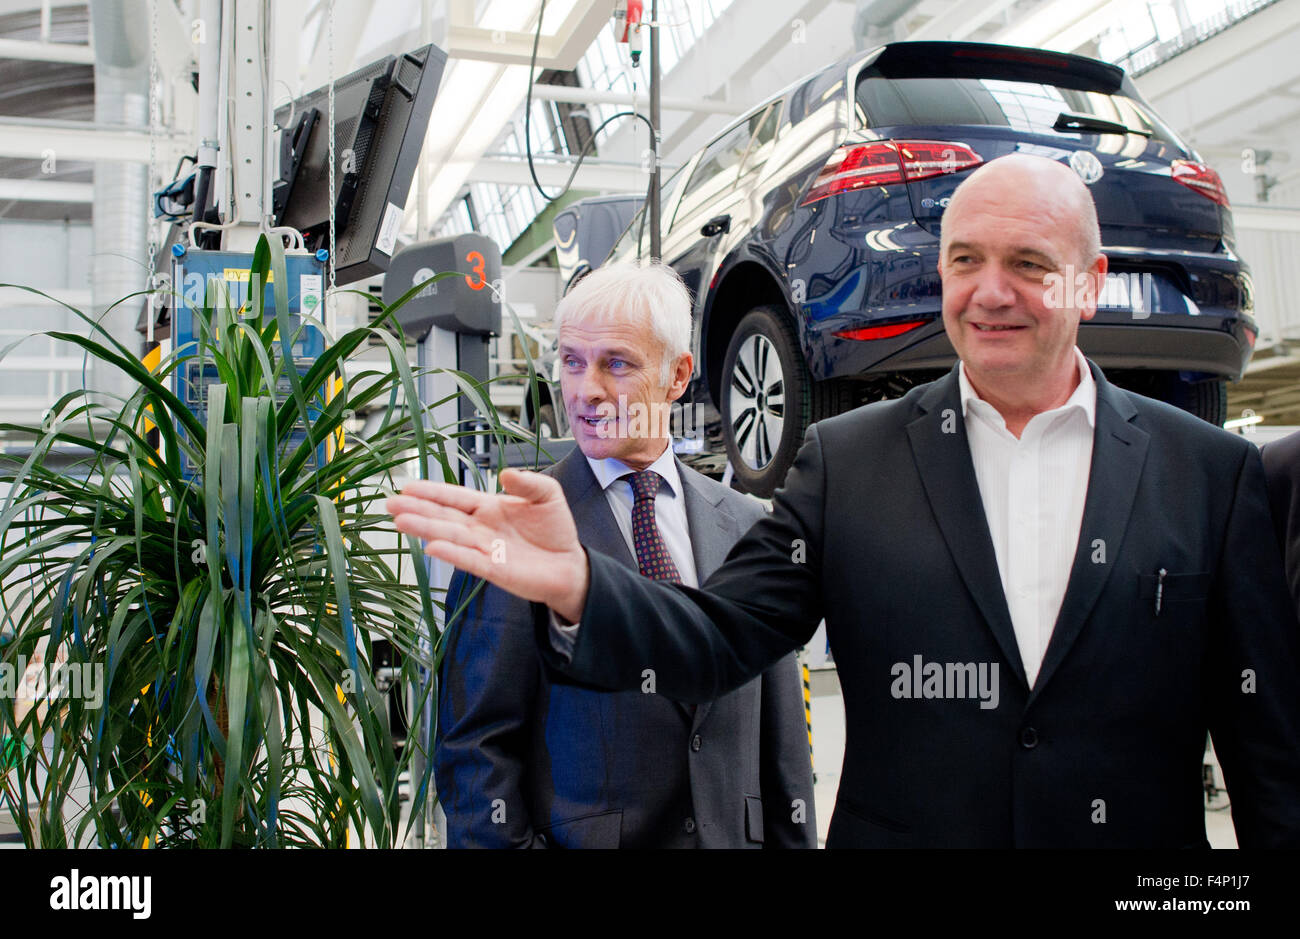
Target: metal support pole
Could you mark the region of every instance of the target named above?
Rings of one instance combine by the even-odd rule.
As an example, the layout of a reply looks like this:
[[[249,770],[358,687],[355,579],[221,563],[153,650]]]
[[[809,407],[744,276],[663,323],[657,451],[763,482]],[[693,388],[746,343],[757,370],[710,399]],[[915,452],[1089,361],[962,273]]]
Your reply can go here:
[[[661,174],[660,170],[662,137],[661,130],[660,97],[660,74],[658,0],[652,0],[650,30],[650,120],[652,127],[653,164],[649,198],[650,202],[650,252],[652,260],[661,261]]]
[[[220,115],[225,113],[226,107],[220,99],[221,41],[221,0],[200,0],[198,26],[201,31],[197,37],[200,43],[199,56],[199,101],[197,163],[198,172],[194,205],[194,220],[203,221],[213,190],[213,177],[217,170],[221,133]]]
[[[417,387],[421,403],[448,399],[441,405],[420,415],[427,429],[454,427],[459,419],[455,380],[445,374],[429,374],[436,367],[445,367],[457,360],[457,337],[455,333],[435,328],[417,343]],[[422,802],[416,803],[416,784],[424,774],[434,743],[436,676],[422,668],[420,686],[416,691],[416,700],[421,702],[420,719],[421,732],[418,741],[408,741],[408,745],[414,745],[418,748],[410,763],[412,810],[411,818],[412,846],[421,848],[429,846],[431,796],[436,789],[436,779],[431,781],[431,788]],[[433,589],[445,588],[450,581],[452,566],[424,555],[429,583]],[[423,655],[431,660],[436,636],[441,633],[444,623],[425,623],[420,642]],[[433,478],[430,453],[418,454],[426,478]]]
[[[266,48],[270,27],[270,14],[266,0],[226,0],[234,4],[233,60],[231,64],[231,111],[233,115],[233,132],[232,151],[235,186],[234,201],[240,226],[227,232],[222,246],[229,250],[251,251],[261,231],[266,202],[265,191],[269,184],[267,169],[268,107],[270,96],[266,87]]]
[[[416,749],[410,763],[411,825],[413,847],[425,848],[428,826],[428,808],[430,801],[427,792],[424,799],[417,801],[419,780],[423,777],[428,759],[426,755],[431,754],[433,738],[431,725],[433,717],[431,683],[433,675],[421,667],[419,688],[415,689],[415,701],[421,703],[419,721],[420,733],[417,741],[408,740],[408,746],[414,745]],[[432,356],[429,346],[433,336],[428,335],[416,343],[418,386],[421,401],[437,399],[430,398],[432,378],[428,373]],[[433,630],[439,628],[439,624],[424,623],[422,627],[420,641],[421,653],[431,659],[433,644]],[[426,567],[429,584],[435,584],[435,568],[440,562],[425,555],[422,560]],[[417,456],[421,463],[423,478],[429,478],[429,454],[422,453]],[[418,417],[428,427],[427,413]]]

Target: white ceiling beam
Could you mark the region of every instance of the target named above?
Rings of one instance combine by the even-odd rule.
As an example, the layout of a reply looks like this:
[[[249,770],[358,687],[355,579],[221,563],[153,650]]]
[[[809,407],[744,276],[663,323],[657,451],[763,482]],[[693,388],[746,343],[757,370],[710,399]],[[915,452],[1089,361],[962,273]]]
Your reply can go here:
[[[0,0],[0,16],[18,13],[30,14],[42,4],[41,0]],[[49,4],[51,8],[66,7],[86,7],[86,3],[75,0],[54,0]]]
[[[1245,147],[1269,152],[1273,161],[1271,169],[1289,161],[1293,145],[1297,143],[1297,132],[1300,128],[1300,108],[1294,100],[1277,94],[1258,101],[1240,112],[1221,115],[1212,125],[1195,127],[1195,145],[1198,151],[1205,153],[1200,141],[1211,140],[1227,145],[1235,145],[1238,158]]]
[[[2,118],[0,122],[0,157],[46,159],[52,156],[55,160],[88,161],[103,160],[148,163],[150,135],[145,131],[130,131],[107,125],[99,125],[87,122]],[[159,147],[170,147],[174,142],[184,147],[187,141],[183,137],[164,134],[159,135]]]
[[[1294,43],[1294,37],[1286,38],[1300,26],[1300,4],[1293,3],[1274,4],[1238,21],[1228,28],[1141,75],[1139,81],[1144,96],[1158,106],[1161,99],[1172,95],[1185,96],[1190,85],[1198,79],[1208,79],[1211,83],[1220,81],[1219,74],[1223,67],[1258,57],[1270,69],[1296,74],[1296,57],[1293,44],[1288,47],[1291,54],[1275,58],[1264,55],[1262,49],[1277,40]],[[1231,97],[1237,90],[1230,85],[1226,90]]]
[[[1300,86],[1300,58],[1293,53],[1300,40],[1300,3],[1276,3],[1238,22],[1137,77],[1137,85],[1166,122],[1199,149],[1247,145],[1270,150],[1294,150],[1296,141],[1295,100],[1289,91]]]
[[[640,166],[599,164],[587,159],[574,177],[573,188],[609,192],[645,191],[650,179]],[[502,185],[533,186],[526,161],[491,157],[485,157],[475,162],[465,182],[495,183]],[[555,190],[563,186],[572,171],[572,165],[565,163],[548,163],[535,161],[533,166],[544,188]]]
[[[457,59],[491,62],[501,64],[517,64],[526,65],[530,63],[534,37],[528,33],[485,30],[478,27],[451,26],[447,31],[448,55]],[[562,45],[561,37],[550,35],[538,40],[538,64],[554,61]]]
[[[563,40],[560,46],[552,52],[550,68],[569,70],[574,68],[590,46],[595,42],[597,36],[602,29],[611,28],[612,8],[608,0],[580,0],[573,8],[563,22],[557,33]],[[647,6],[644,17],[649,18],[649,10]]]
[[[1070,51],[1097,35],[1104,25],[1118,21],[1123,0],[1048,0],[993,36],[992,42],[1036,48]]]
[[[7,371],[42,372],[80,372],[85,366],[84,356],[79,355],[67,356],[10,356],[0,361],[0,370]]]
[[[87,44],[59,43],[28,40],[0,39],[0,58],[87,65],[94,65],[94,48]]]
[[[92,293],[91,289],[42,288],[47,297],[16,288],[0,290],[0,309],[15,308],[28,308],[34,306],[68,305],[80,310],[89,310],[92,305]]]
[[[611,104],[637,109],[643,113],[648,111],[648,95],[638,95],[634,98],[630,95],[562,85],[542,85],[534,84],[533,99],[580,104]],[[673,97],[661,97],[662,110],[693,112],[738,116],[745,112],[742,108],[729,103],[697,98]]]
[[[526,95],[529,70],[497,61],[481,61],[452,57],[448,64],[434,105],[422,158],[436,169],[427,188],[416,196],[425,200],[426,218],[437,218],[456,197],[466,181],[466,177],[492,145],[504,125],[517,112]],[[579,55],[591,45],[600,29],[608,27],[607,9],[593,0],[577,0],[567,13],[554,2],[548,5],[544,31],[559,19],[560,25],[550,35],[579,36]],[[512,31],[524,34],[537,22],[531,6],[498,0],[483,12],[482,27],[501,33],[504,24],[515,27]],[[473,3],[452,3],[449,13],[449,26],[468,23],[473,14]],[[576,58],[571,62],[538,61],[539,66],[573,68]],[[410,213],[412,221],[419,215],[418,211]],[[574,24],[575,17],[586,20]]]
[[[94,186],[90,183],[79,183],[51,180],[13,179],[0,179],[0,201],[50,202],[55,203],[91,203],[94,197]]]
[[[529,65],[536,36],[533,31],[495,29],[464,19],[465,11],[459,4],[453,4],[446,37],[448,57],[506,64]],[[572,70],[602,29],[610,26],[609,3],[602,0],[578,0],[554,32],[542,34],[537,41],[537,67]]]
[[[940,40],[958,41],[966,38],[1014,4],[1017,0],[962,0],[950,8],[936,15],[904,37],[907,41]]]
[[[30,425],[39,425],[43,418],[47,414],[57,395],[0,395],[0,421],[6,423]]]
[[[1279,2],[1243,20],[1138,77],[1139,87],[1168,123],[1196,142],[1220,143],[1225,137],[1220,124],[1236,122],[1252,102],[1268,102],[1300,81],[1300,59],[1293,52],[1300,39],[1300,4]]]

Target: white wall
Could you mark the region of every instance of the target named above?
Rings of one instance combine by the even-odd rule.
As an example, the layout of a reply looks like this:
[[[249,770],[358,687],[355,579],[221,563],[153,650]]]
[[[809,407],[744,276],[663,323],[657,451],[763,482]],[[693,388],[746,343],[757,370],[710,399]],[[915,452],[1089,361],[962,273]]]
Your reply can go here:
[[[24,221],[0,223],[0,282],[37,288],[55,294],[85,312],[90,309],[91,227],[86,223]],[[39,336],[22,343],[0,362],[0,421],[34,423],[59,396],[82,383],[82,356],[70,345]],[[64,307],[14,288],[0,288],[0,350],[26,335],[52,330],[87,332],[86,326]],[[117,336],[119,340],[134,348],[134,336]]]

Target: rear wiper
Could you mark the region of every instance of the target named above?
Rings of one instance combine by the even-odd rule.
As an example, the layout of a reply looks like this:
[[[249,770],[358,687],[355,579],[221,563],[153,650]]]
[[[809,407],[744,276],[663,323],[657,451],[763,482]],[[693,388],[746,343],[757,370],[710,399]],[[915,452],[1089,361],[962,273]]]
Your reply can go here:
[[[1053,125],[1053,130],[1068,132],[1088,132],[1122,134],[1133,134],[1149,137],[1153,136],[1150,131],[1130,128],[1123,124],[1090,115],[1075,114],[1068,112],[1061,112]]]

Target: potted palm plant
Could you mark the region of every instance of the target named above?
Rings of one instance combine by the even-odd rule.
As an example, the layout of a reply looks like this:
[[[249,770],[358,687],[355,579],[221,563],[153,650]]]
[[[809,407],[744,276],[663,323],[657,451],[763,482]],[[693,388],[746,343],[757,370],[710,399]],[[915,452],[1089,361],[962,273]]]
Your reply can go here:
[[[281,357],[277,337],[290,335],[283,245],[264,236],[255,250],[249,280],[274,285],[274,313],[256,289],[240,309],[210,289],[202,306],[206,338],[150,367],[86,316],[90,334],[50,333],[100,363],[130,375],[136,391],[118,402],[81,390],[59,400],[39,426],[3,428],[31,442],[25,457],[8,456],[0,472],[0,693],[6,675],[15,693],[0,694],[0,796],[29,846],[344,846],[357,837],[382,847],[402,843],[402,779],[417,797],[429,787],[429,771],[416,746],[398,747],[387,704],[371,673],[373,644],[382,638],[401,654],[402,681],[426,689],[439,651],[424,641],[436,607],[418,545],[395,535],[381,503],[395,476],[417,471],[457,478],[457,428],[429,429],[393,311],[428,283],[418,284],[371,325],[338,336],[305,375]],[[205,425],[169,387],[171,373],[189,355],[216,367]],[[458,384],[499,436],[506,432],[483,387],[458,374]],[[386,365],[349,376],[343,369],[377,335],[388,353]],[[370,433],[342,435],[348,418],[366,409],[381,416]],[[409,741],[423,738],[425,707],[410,712]],[[77,454],[71,468],[46,465],[56,452]],[[275,390],[286,376],[292,393],[277,398]]]

